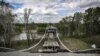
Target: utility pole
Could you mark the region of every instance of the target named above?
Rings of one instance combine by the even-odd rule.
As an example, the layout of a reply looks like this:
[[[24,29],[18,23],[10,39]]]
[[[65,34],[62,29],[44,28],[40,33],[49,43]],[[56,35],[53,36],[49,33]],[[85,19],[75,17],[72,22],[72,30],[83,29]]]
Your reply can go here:
[[[28,47],[29,47],[31,42],[30,39],[30,35],[29,24],[28,20],[31,13],[31,9],[29,9],[25,8],[24,13],[25,26],[26,35],[27,37]]]

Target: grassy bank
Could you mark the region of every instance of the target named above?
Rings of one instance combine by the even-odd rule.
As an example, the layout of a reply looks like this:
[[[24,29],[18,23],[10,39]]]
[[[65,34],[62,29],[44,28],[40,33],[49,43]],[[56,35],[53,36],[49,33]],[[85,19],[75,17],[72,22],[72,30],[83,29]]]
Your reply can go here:
[[[12,46],[13,44],[12,48],[17,49],[17,50],[29,48],[27,42],[27,40],[21,40],[17,41],[13,41]],[[40,39],[36,39],[38,40],[32,40],[31,42],[31,46],[32,46],[39,42]]]
[[[85,42],[79,39],[73,38],[65,38],[61,39],[64,44],[70,49],[73,51],[82,50],[86,49],[91,48],[90,45],[91,44],[88,44]]]
[[[100,35],[95,35],[97,36],[92,36],[84,38],[81,38],[79,39],[91,45],[94,44],[95,44],[97,48],[100,48]]]

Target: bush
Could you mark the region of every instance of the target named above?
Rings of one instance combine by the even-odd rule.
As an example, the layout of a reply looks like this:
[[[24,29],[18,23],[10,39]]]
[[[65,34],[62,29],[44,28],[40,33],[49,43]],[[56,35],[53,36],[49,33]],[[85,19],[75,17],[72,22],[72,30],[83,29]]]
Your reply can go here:
[[[45,27],[38,27],[37,29],[37,33],[45,33]]]
[[[22,27],[16,26],[15,31],[18,35],[19,34],[22,33],[23,29]]]

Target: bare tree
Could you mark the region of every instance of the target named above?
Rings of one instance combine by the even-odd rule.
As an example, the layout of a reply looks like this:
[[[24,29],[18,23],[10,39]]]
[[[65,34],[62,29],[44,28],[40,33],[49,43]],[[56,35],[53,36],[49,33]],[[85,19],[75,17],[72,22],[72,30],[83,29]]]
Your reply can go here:
[[[26,33],[28,44],[29,47],[31,42],[30,38],[30,34],[29,25],[29,21],[28,20],[31,13],[31,9],[27,9],[27,7],[24,11],[24,14],[25,26]]]

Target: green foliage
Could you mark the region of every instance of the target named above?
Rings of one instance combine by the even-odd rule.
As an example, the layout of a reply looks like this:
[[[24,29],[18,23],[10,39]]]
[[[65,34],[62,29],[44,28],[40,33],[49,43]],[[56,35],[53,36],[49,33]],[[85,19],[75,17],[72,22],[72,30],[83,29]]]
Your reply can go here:
[[[41,33],[44,34],[45,32],[45,27],[38,27],[37,29],[37,33]]]
[[[57,27],[59,31],[60,32],[64,35],[69,36],[67,35],[71,36],[80,37],[84,37],[94,35],[99,35],[100,33],[100,7],[95,7],[97,8],[89,8],[84,12],[86,13],[77,12],[73,15],[75,16],[64,17],[58,24]]]
[[[15,32],[18,34],[22,33],[23,29],[23,28],[17,26],[15,29]]]
[[[81,38],[79,39],[91,45],[94,44],[95,44],[97,48],[100,48],[100,35],[94,35],[96,36],[92,36],[84,38]]]
[[[97,8],[90,8],[86,10],[86,14],[84,19],[84,23],[85,33],[88,35],[95,35],[100,34],[100,7],[95,7]]]
[[[47,27],[47,23],[36,23],[36,26],[39,27]]]
[[[88,44],[85,42],[79,39],[73,38],[66,38],[62,39],[62,41],[67,47],[73,51],[82,50],[91,48],[90,44]]]
[[[74,15],[75,16],[70,17],[66,17],[61,20],[56,26],[60,32],[61,37],[63,37],[65,34],[67,37],[67,38],[65,36],[66,39],[69,37],[73,38],[77,38],[81,40],[81,39],[85,42],[90,45],[95,44],[96,44],[99,49],[100,47],[100,40],[99,42],[100,37],[100,7],[95,7],[97,8],[87,8],[89,9],[85,10],[85,13],[76,12]],[[98,37],[95,35],[99,35]],[[74,41],[73,39],[72,41]],[[77,44],[76,46],[78,46]],[[84,46],[86,46],[85,44]]]
[[[29,29],[31,30],[36,29],[37,25],[33,22],[34,23],[29,24]]]
[[[24,24],[16,23],[15,26],[15,30],[16,34],[18,34],[22,33],[22,32],[24,28]]]
[[[44,34],[45,32],[46,26],[47,28],[48,23],[35,23],[37,32],[38,33]]]
[[[2,25],[0,25],[0,35],[3,35],[4,33],[4,29]]]
[[[68,27],[66,23],[66,25],[62,23],[57,24],[56,26],[58,29],[59,33],[63,34],[61,35],[66,35],[67,31],[68,33]]]

